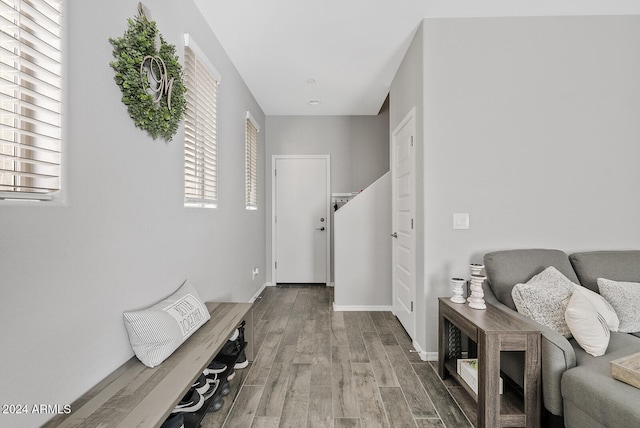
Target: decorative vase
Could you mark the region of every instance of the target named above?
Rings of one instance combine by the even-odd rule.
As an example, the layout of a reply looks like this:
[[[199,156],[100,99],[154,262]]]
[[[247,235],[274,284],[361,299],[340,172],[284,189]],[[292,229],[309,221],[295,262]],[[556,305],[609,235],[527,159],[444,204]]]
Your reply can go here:
[[[482,287],[483,282],[487,277],[482,275],[476,274],[471,274],[471,286],[470,284],[471,291],[471,295],[469,299],[469,306],[474,309],[479,309],[481,310],[486,309],[484,298],[484,293]]]
[[[466,301],[463,295],[463,285],[467,282],[461,278],[450,278],[453,285],[453,294],[450,300],[454,303],[465,303]]]
[[[484,269],[484,265],[483,264],[475,263],[471,263],[469,266],[471,275],[482,275],[482,270]],[[467,288],[467,302],[471,303],[471,298],[470,281]]]

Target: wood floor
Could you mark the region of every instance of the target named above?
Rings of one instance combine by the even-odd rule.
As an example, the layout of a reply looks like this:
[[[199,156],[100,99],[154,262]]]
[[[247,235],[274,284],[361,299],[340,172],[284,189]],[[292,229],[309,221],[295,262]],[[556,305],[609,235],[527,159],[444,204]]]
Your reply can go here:
[[[233,392],[225,398],[225,404],[221,410],[207,414],[201,425],[206,428],[326,427],[341,428],[402,427],[472,427],[475,423],[475,404],[462,388],[453,381],[442,382],[438,376],[434,362],[424,362],[413,352],[410,339],[396,318],[389,312],[332,312],[333,289],[321,286],[267,287],[254,307],[255,361],[247,368],[240,370],[231,382]]]

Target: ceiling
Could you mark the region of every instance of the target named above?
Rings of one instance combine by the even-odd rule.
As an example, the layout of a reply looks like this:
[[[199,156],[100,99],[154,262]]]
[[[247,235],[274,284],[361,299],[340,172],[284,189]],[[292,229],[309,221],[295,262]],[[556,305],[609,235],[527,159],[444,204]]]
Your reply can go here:
[[[636,0],[194,0],[266,115],[374,115],[378,113],[389,91],[390,85],[416,29],[424,17],[454,17],[640,14],[640,1]]]

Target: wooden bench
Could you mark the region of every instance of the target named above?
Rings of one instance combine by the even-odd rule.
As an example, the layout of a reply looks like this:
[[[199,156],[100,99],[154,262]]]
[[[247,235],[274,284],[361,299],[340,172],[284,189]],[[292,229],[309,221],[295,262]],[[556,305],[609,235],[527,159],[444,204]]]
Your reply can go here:
[[[169,357],[157,367],[149,368],[133,357],[78,399],[71,406],[71,413],[67,415],[58,415],[46,423],[44,427],[150,427],[159,427],[170,414],[174,407],[183,397],[210,362],[217,354],[233,332],[245,320],[245,339],[247,343],[245,353],[249,361],[253,359],[252,303],[229,303],[207,302],[207,306],[212,318],[189,338]]]

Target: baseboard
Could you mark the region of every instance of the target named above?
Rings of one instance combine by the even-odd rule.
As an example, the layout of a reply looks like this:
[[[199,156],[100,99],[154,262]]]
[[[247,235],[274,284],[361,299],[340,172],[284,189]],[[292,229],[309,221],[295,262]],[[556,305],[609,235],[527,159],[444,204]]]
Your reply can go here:
[[[377,305],[365,306],[367,305],[336,305],[334,301],[333,306],[333,311],[337,312],[342,311],[391,311],[391,306]]]
[[[335,287],[335,282],[331,282],[327,285],[330,287]]]
[[[264,283],[261,287],[254,295],[249,301],[249,303],[254,303],[267,286],[269,286],[270,283],[266,282],[268,283]]]
[[[422,350],[422,349],[418,343],[414,339],[412,343],[414,348],[420,357],[421,361],[438,361],[438,352],[429,352]]]

